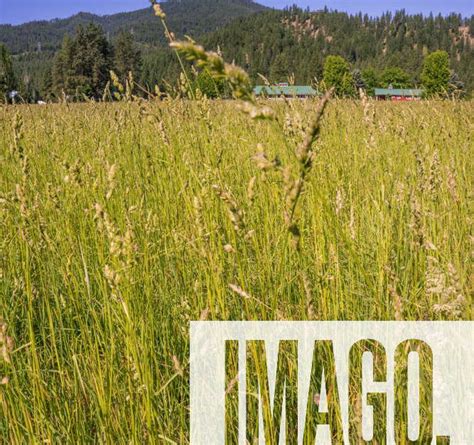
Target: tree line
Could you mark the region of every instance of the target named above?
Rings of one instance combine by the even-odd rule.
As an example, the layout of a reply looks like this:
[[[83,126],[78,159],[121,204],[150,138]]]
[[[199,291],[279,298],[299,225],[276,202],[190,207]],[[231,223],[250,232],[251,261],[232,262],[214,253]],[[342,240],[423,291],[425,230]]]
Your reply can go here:
[[[60,50],[56,53],[51,67],[48,72],[44,90],[40,92],[30,88],[27,81],[17,79],[14,72],[11,57],[4,45],[0,45],[0,95],[6,100],[13,100],[12,92],[18,93],[18,99],[24,101],[34,101],[38,99],[53,100],[65,97],[75,100],[96,99],[102,99],[108,84],[110,86],[111,72],[115,73],[117,81],[124,84],[130,72],[139,77],[142,66],[142,53],[138,48],[131,33],[124,31],[119,33],[113,41],[109,42],[102,28],[98,24],[91,23],[86,26],[78,26],[74,36],[66,35],[64,39]]]
[[[260,75],[275,83],[289,80],[298,84],[312,84],[321,89],[334,85],[339,96],[355,97],[362,88],[371,96],[375,87],[411,88],[422,87],[427,95],[470,96],[474,84],[472,67],[473,57],[470,41],[470,28],[460,16],[436,17],[408,16],[402,11],[394,15],[386,14],[378,18],[334,12],[326,10],[315,13],[293,8],[285,11],[269,11],[240,18],[219,30],[200,37],[205,47],[222,51],[225,58],[236,62],[247,70],[255,84],[262,82]],[[101,99],[112,90],[110,72],[114,71],[123,84],[130,71],[143,91],[154,91],[156,85],[163,91],[183,90],[179,84],[181,69],[173,52],[166,48],[145,46],[138,40],[136,35],[125,28],[111,40],[100,25],[92,24],[78,26],[74,35],[65,37],[59,51],[52,57],[37,53],[10,57],[5,47],[0,47],[0,94],[4,99],[9,91],[17,90],[24,101],[57,100],[64,96],[77,100],[88,98]],[[190,91],[198,90],[210,97],[226,95],[225,86],[215,84],[206,73],[199,73],[187,64]]]
[[[404,10],[393,13],[386,13],[377,18],[359,14],[351,15],[326,9],[316,12],[304,11],[298,8],[291,8],[285,11],[271,11],[236,20],[229,25],[199,40],[207,48],[220,48],[226,58],[244,67],[256,83],[260,80],[258,74],[263,74],[271,83],[280,82],[290,77],[298,84],[320,83],[323,77],[326,58],[331,55],[340,56],[346,60],[352,71],[365,72],[366,81],[373,80],[380,86],[396,83],[407,86],[421,85],[424,60],[428,54],[441,50],[448,54],[450,66],[455,73],[453,80],[461,79],[469,96],[474,89],[474,39],[472,33],[474,26],[474,18],[464,19],[459,15],[439,16],[408,15]]]
[[[449,55],[446,51],[438,50],[425,56],[420,79],[420,85],[415,85],[411,80],[409,74],[399,67],[389,67],[380,72],[370,67],[363,70],[355,70],[351,72],[349,64],[343,57],[335,55],[328,56],[325,60],[321,86],[323,90],[334,86],[336,96],[341,97],[355,97],[362,88],[368,96],[373,96],[375,88],[385,88],[408,89],[421,86],[426,97],[454,97],[459,98],[464,95],[464,83],[460,81],[457,75],[450,67]]]

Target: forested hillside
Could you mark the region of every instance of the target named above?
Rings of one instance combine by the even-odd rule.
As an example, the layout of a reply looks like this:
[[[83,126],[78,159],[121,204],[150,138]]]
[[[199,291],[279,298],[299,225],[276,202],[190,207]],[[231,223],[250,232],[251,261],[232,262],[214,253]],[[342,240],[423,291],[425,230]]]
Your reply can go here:
[[[12,54],[18,85],[24,96],[47,97],[53,92],[51,75],[55,53],[60,49],[65,36],[74,34],[78,26],[85,26],[90,23],[98,24],[103,28],[109,40],[113,41],[121,31],[128,31],[132,34],[145,56],[145,67],[153,67],[156,60],[152,55],[159,54],[159,60],[166,59],[165,66],[161,66],[159,71],[148,77],[161,82],[164,73],[170,73],[167,78],[175,77],[177,71],[173,60],[167,51],[159,51],[155,49],[166,47],[166,41],[162,27],[150,7],[136,11],[103,16],[82,12],[66,19],[59,19],[48,21],[36,21],[17,26],[7,25],[0,25],[0,43],[4,43]],[[250,0],[169,0],[161,5],[167,15],[167,21],[171,30],[178,36],[190,35],[196,37],[216,30],[237,18],[267,10],[267,8]],[[147,65],[148,55],[152,60]]]
[[[451,68],[464,85],[466,92],[472,92],[474,88],[474,17],[465,19],[455,13],[447,17],[437,16],[408,15],[403,10],[394,14],[388,13],[378,18],[371,18],[366,15],[352,15],[326,10],[309,12],[296,8],[284,11],[273,10],[238,19],[221,29],[203,36],[200,40],[208,49],[220,49],[227,60],[233,60],[246,68],[255,82],[261,82],[258,73],[263,75],[273,82],[280,82],[291,78],[297,83],[311,83],[321,80],[325,57],[332,54],[340,55],[348,61],[353,70],[371,70],[374,77],[383,76],[383,71],[396,67],[404,71],[407,84],[414,86],[419,84],[423,60],[427,54],[437,50],[444,50],[449,54]],[[172,80],[179,68],[171,55],[157,51],[147,57],[143,73],[143,80],[150,85],[164,78]]]
[[[452,67],[471,90],[474,85],[474,38],[472,33],[474,17],[464,20],[459,14],[446,17],[423,17],[419,15],[411,16],[402,11],[373,19],[363,15],[351,16],[326,10],[308,14],[297,8],[286,12],[274,11],[241,19],[206,37],[204,41],[207,47],[214,48],[219,46],[227,58],[245,66],[255,79],[259,72],[278,82],[293,73],[298,83],[307,83],[316,77],[321,79],[324,59],[330,54],[342,55],[355,68],[363,69],[369,67],[379,70],[389,67],[400,67],[408,72],[416,84],[418,80],[424,56],[428,53],[440,49],[447,51],[450,56]]]
[[[227,60],[233,60],[247,69],[255,83],[261,82],[260,73],[274,83],[291,79],[298,83],[318,83],[322,77],[324,61],[328,55],[339,55],[346,59],[356,79],[363,74],[365,84],[372,87],[393,84],[410,87],[419,85],[423,62],[426,55],[437,50],[445,50],[449,55],[453,78],[469,96],[474,89],[474,36],[474,17],[466,18],[453,14],[447,17],[437,16],[408,15],[403,11],[374,18],[362,14],[350,15],[326,9],[314,12],[293,8],[283,11],[267,9],[249,0],[174,0],[162,4],[169,28],[179,37],[189,35],[199,40],[206,48],[221,51]],[[112,42],[122,29],[131,32],[144,58],[136,78],[145,88],[153,89],[157,83],[162,88],[176,84],[180,70],[175,55],[167,48],[162,27],[150,8],[133,12],[100,17],[89,14],[79,14],[69,19],[26,24],[18,27],[0,26],[0,39],[14,55],[14,64],[18,79],[45,96],[51,92],[53,58],[65,34],[72,35],[77,25],[92,22],[99,24]]]
[[[5,25],[0,25],[0,42],[4,43],[14,55],[27,52],[58,50],[65,34],[73,34],[78,25],[86,25],[92,22],[100,25],[108,35],[112,38],[122,30],[127,30],[132,32],[138,42],[154,45],[165,42],[163,31],[159,25],[151,7],[131,12],[102,16],[82,12],[66,19],[58,19],[50,21],[36,21],[17,26]],[[251,0],[169,0],[161,5],[167,14],[169,26],[178,35],[198,35],[216,30],[236,18],[246,16],[266,9],[265,7],[255,3]]]

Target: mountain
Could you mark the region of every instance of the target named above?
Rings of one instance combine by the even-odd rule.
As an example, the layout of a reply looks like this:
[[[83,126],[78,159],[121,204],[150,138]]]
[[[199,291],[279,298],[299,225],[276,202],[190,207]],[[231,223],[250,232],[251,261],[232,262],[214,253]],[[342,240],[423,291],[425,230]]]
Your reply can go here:
[[[410,87],[418,85],[424,58],[428,53],[441,49],[448,52],[452,68],[468,94],[474,92],[474,16],[466,19],[454,13],[446,17],[438,16],[409,15],[404,10],[375,17],[361,14],[351,15],[327,9],[311,12],[294,7],[283,11],[266,8],[250,0],[170,0],[163,4],[169,28],[179,37],[189,34],[208,49],[221,51],[226,60],[234,61],[246,69],[255,83],[261,82],[260,73],[273,82],[286,81],[290,75],[297,83],[310,84],[322,78],[324,59],[331,54],[344,56],[354,71],[372,70],[372,86],[383,86],[392,82],[383,79],[384,70],[395,67],[403,69],[408,74]],[[152,91],[156,84],[163,88],[170,84],[175,85],[181,69],[174,54],[166,45],[161,24],[150,8],[137,11],[100,17],[82,12],[68,19],[45,22],[34,22],[18,26],[0,25],[0,42],[4,42],[14,54],[14,66],[19,79],[33,88],[44,98],[51,92],[51,69],[54,54],[66,33],[73,34],[77,25],[92,22],[100,24],[112,39],[122,29],[131,31],[143,52],[143,65],[138,82]],[[38,52],[38,42],[42,48]]]
[[[226,60],[233,61],[246,69],[255,83],[261,82],[260,74],[275,82],[287,81],[291,75],[297,84],[310,84],[322,79],[324,60],[329,54],[341,55],[349,62],[353,70],[363,71],[368,68],[372,69],[373,86],[388,86],[389,82],[383,80],[383,70],[395,67],[401,68],[408,74],[410,86],[419,85],[423,61],[427,54],[440,49],[448,52],[452,68],[463,83],[468,94],[474,90],[474,16],[466,19],[455,13],[447,17],[437,16],[408,15],[405,11],[383,14],[380,18],[361,14],[352,15],[326,9],[313,12],[304,11],[296,7],[285,10],[271,10],[238,18],[226,25],[199,38],[199,42],[208,49],[221,51]],[[159,50],[147,55],[143,72],[142,80],[149,88],[165,79],[172,83],[181,69],[170,51]]]
[[[127,30],[132,31],[137,41],[149,45],[164,43],[164,35],[160,22],[154,15],[151,7],[135,11],[104,16],[82,12],[66,19],[57,19],[49,21],[37,21],[15,26],[9,25],[0,25],[0,42],[4,43],[14,55],[27,52],[50,51],[56,51],[60,46],[65,34],[73,34],[77,26],[93,22],[99,24],[112,37],[121,30]],[[167,22],[177,35],[187,34],[195,36],[216,30],[237,18],[247,16],[268,9],[250,0],[170,0],[161,4],[167,16]]]
[[[326,9],[314,12],[292,8],[285,11],[272,10],[260,14],[239,18],[228,25],[203,37],[200,41],[207,49],[219,48],[227,60],[232,60],[245,67],[253,79],[257,82],[259,73],[276,82],[284,81],[289,75],[294,74],[296,83],[309,83],[316,78],[321,79],[325,57],[332,54],[341,55],[349,62],[352,68],[362,70],[369,67],[379,71],[392,67],[400,67],[410,75],[413,85],[418,83],[425,55],[436,50],[446,50],[450,56],[451,66],[465,84],[468,91],[474,91],[474,16],[466,19],[454,13],[447,17],[435,16],[410,15],[403,11],[383,14],[380,18],[361,14],[351,15]]]

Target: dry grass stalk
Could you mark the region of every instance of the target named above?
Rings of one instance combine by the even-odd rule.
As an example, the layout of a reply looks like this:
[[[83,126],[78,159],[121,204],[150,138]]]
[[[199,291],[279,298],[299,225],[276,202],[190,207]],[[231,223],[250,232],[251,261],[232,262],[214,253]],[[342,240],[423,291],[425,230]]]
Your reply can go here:
[[[218,196],[225,204],[227,208],[230,221],[231,221],[236,232],[240,232],[245,229],[244,216],[244,211],[239,206],[229,191],[222,188],[216,184],[212,186]]]
[[[11,363],[11,358],[10,356],[13,350],[14,343],[13,338],[7,335],[7,325],[0,317],[0,357],[7,363]]]
[[[448,318],[460,319],[466,308],[467,301],[462,291],[462,288],[457,271],[451,263],[448,263],[447,272],[441,268],[438,260],[432,256],[428,256],[428,265],[426,275],[426,291],[429,296],[437,298],[439,302],[433,305],[433,310],[435,314],[447,316]]]
[[[322,117],[329,101],[333,94],[334,89],[330,89],[321,100],[319,104],[313,120],[306,132],[306,134],[302,142],[296,149],[296,156],[299,162],[299,175],[294,179],[289,169],[285,169],[283,173],[284,185],[285,183],[286,206],[284,214],[285,222],[288,230],[292,237],[293,244],[298,250],[301,235],[299,226],[295,218],[295,213],[307,176],[312,168],[314,158],[316,154],[312,146],[319,137]]]

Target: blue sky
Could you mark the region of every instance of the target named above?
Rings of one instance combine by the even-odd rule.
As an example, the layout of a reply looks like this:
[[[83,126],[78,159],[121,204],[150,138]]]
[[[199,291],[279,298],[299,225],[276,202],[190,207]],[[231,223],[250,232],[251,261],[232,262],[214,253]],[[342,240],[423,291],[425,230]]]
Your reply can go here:
[[[27,0],[0,0],[0,23],[9,23],[16,24],[35,20],[67,17],[80,11],[85,11],[100,14],[107,14],[138,9],[149,5],[148,0]],[[421,12],[426,14],[430,12],[446,14],[450,12],[457,12],[467,16],[474,14],[474,0],[351,0],[259,0],[262,4],[279,8],[295,3],[303,7],[310,7],[310,9],[319,9],[326,5],[330,8],[343,11],[354,12],[362,11],[372,15],[378,15],[385,11],[405,8],[408,12],[413,13]]]

